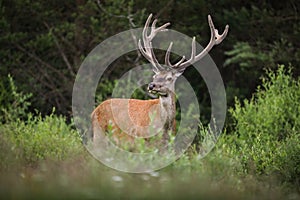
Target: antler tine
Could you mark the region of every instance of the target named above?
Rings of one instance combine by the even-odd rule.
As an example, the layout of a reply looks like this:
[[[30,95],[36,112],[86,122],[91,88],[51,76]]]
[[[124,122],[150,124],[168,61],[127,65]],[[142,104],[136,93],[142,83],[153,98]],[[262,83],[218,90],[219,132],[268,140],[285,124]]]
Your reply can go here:
[[[173,68],[177,67],[185,60],[185,56],[182,56],[181,60],[180,60],[175,64],[173,65],[170,61],[170,54],[173,43],[174,42],[171,42],[167,50],[165,57],[165,65],[170,67]]]
[[[229,25],[226,25],[225,28],[224,32],[220,35],[219,36],[218,31],[219,30],[215,29],[212,19],[210,15],[208,15],[208,22],[210,27],[211,35],[210,41],[209,43],[202,52],[197,55],[196,54],[196,44],[195,37],[193,37],[192,44],[192,49],[191,58],[185,62],[176,63],[175,65],[167,65],[170,66],[175,67],[180,71],[184,70],[185,68],[198,61],[206,55],[207,55],[210,50],[211,50],[213,46],[218,44],[222,42],[223,40],[227,35],[229,29]],[[169,60],[168,63],[170,64]],[[169,54],[168,57],[169,59]]]
[[[196,40],[195,35],[192,40],[192,49],[190,61],[191,61],[195,60],[196,54]]]
[[[143,40],[145,48],[150,48],[147,46],[145,46],[149,44],[146,42],[148,39],[147,32],[152,16],[152,14],[150,14],[147,19],[144,27],[142,33]]]
[[[144,48],[141,43],[141,41],[139,38],[138,45],[139,49],[142,54],[147,60],[151,59],[151,58],[144,49]],[[146,46],[145,48],[147,48]]]
[[[167,50],[165,57],[165,65],[168,66],[172,66],[171,62],[170,61],[170,54],[173,43],[174,42],[170,42],[170,44]]]
[[[152,45],[152,40],[156,35],[158,32],[166,30],[166,27],[170,25],[170,23],[167,23],[157,28],[156,27],[157,19],[154,20],[151,26],[150,33],[148,36],[147,32],[152,16],[152,14],[150,14],[146,22],[142,32],[142,35],[144,47],[142,45],[141,39],[140,41],[139,39],[138,46],[143,56],[152,64],[154,72],[156,73],[162,70],[163,68],[159,63],[154,53]]]
[[[213,23],[212,19],[210,15],[208,15],[208,22],[210,27],[211,35],[210,41],[206,48],[200,53],[195,57],[195,62],[199,60],[204,57],[204,56],[208,54],[208,53],[212,48],[213,46],[218,44],[222,42],[223,40],[227,35],[229,29],[229,25],[227,25],[226,24],[225,29],[221,35],[218,34],[218,31],[215,27]]]

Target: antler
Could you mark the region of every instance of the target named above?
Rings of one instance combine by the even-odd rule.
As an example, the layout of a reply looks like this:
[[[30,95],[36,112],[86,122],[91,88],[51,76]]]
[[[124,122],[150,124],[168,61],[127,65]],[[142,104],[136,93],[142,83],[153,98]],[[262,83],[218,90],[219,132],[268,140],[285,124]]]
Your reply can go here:
[[[147,33],[148,27],[150,23],[152,16],[152,14],[150,14],[145,24],[142,34],[144,47],[142,46],[141,41],[140,39],[138,43],[139,49],[140,51],[147,60],[151,63],[154,68],[154,70],[156,73],[164,69],[159,63],[156,57],[155,56],[152,45],[152,40],[156,35],[158,32],[168,30],[165,28],[171,24],[169,23],[167,23],[157,28],[155,27],[157,22],[157,19],[154,20],[152,24],[150,33],[148,36]]]
[[[226,25],[225,28],[224,32],[220,35],[219,36],[218,31],[219,30],[215,29],[212,19],[210,15],[208,15],[208,22],[210,27],[211,35],[210,41],[209,43],[202,52],[197,55],[196,54],[196,44],[195,37],[193,37],[192,44],[192,50],[190,59],[184,62],[185,58],[185,56],[183,56],[181,60],[175,64],[171,64],[171,63],[169,59],[172,46],[172,41],[170,44],[165,57],[165,64],[170,67],[174,68],[179,71],[182,71],[187,67],[198,61],[206,55],[207,55],[214,45],[216,45],[222,42],[223,40],[227,35],[229,29],[229,25]]]
[[[181,60],[174,64],[170,63],[170,55],[173,42],[171,42],[167,50],[165,57],[165,65],[176,70],[180,72],[184,70],[189,66],[198,61],[206,55],[207,55],[214,45],[220,44],[227,35],[230,26],[226,24],[224,32],[220,36],[217,29],[215,29],[212,19],[210,15],[208,15],[208,22],[210,27],[211,35],[210,41],[203,51],[196,56],[196,40],[193,36],[192,45],[192,50],[190,59],[186,60],[185,56],[182,56]],[[152,45],[152,40],[158,32],[168,30],[165,28],[171,24],[167,23],[157,28],[155,26],[157,22],[157,19],[154,20],[151,27],[151,31],[149,35],[147,35],[147,30],[151,20],[153,14],[150,14],[145,24],[142,34],[144,47],[142,45],[139,39],[138,45],[140,50],[143,55],[153,66],[154,72],[156,73],[164,69],[159,63],[154,53]]]

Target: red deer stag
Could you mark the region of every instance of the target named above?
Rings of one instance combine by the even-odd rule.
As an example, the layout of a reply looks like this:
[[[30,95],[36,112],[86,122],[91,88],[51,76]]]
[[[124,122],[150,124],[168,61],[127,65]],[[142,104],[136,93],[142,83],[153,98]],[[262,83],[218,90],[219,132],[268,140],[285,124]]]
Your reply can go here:
[[[176,79],[182,74],[187,67],[198,61],[206,55],[207,55],[214,45],[221,43],[228,33],[229,26],[227,24],[224,31],[220,36],[209,14],[208,21],[211,33],[210,41],[203,51],[196,56],[196,44],[195,37],[193,37],[192,44],[192,50],[190,59],[186,60],[184,55],[179,62],[172,64],[170,61],[170,55],[173,42],[171,42],[167,50],[165,57],[165,65],[161,65],[158,61],[154,53],[152,46],[152,41],[156,34],[165,30],[171,23],[167,23],[157,28],[156,27],[157,20],[155,19],[152,24],[150,30],[150,34],[148,34],[148,29],[152,17],[151,13],[145,24],[142,34],[142,41],[139,39],[138,46],[141,53],[151,64],[154,72],[153,81],[148,86],[148,92],[159,95],[158,99],[149,100],[127,99],[110,99],[103,102],[92,112],[92,126],[94,135],[93,137],[94,141],[102,137],[109,128],[112,132],[113,140],[118,144],[124,141],[131,143],[134,143],[135,137],[140,137],[147,138],[153,131],[153,127],[163,132],[162,140],[166,142],[168,140],[170,132],[174,132],[175,116],[176,113],[174,88]]]

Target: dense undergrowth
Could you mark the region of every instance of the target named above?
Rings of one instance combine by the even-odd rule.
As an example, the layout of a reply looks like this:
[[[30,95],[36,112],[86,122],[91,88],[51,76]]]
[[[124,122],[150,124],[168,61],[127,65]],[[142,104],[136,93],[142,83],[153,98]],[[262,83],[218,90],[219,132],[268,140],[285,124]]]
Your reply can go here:
[[[0,152],[0,182],[1,186],[0,195],[5,197],[28,198],[103,198],[107,197],[118,198],[122,197],[129,198],[169,198],[198,197],[214,199],[223,197],[223,199],[251,199],[255,198],[266,199],[299,199],[300,182],[300,80],[295,80],[292,76],[291,70],[279,65],[278,71],[268,71],[262,80],[262,84],[250,100],[236,101],[235,106],[230,108],[227,129],[219,139],[217,145],[210,154],[203,159],[199,159],[196,143],[177,161],[170,166],[160,171],[147,174],[136,175],[117,172],[101,165],[90,156],[83,147],[80,137],[71,123],[67,123],[65,117],[56,115],[54,110],[52,115],[42,117],[39,113],[27,113],[27,109],[30,104],[30,95],[20,93],[14,85],[12,78],[8,78],[10,98],[1,99]]]

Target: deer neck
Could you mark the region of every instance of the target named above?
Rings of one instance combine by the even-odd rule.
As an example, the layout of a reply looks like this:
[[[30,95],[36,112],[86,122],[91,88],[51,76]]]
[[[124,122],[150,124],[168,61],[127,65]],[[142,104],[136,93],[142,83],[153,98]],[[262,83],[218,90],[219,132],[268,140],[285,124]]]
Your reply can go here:
[[[161,113],[160,111],[161,119],[165,120],[164,128],[168,130],[171,130],[173,127],[175,117],[176,113],[175,96],[174,91],[169,90],[171,91],[167,93],[169,94],[165,96],[160,96],[160,107]]]

